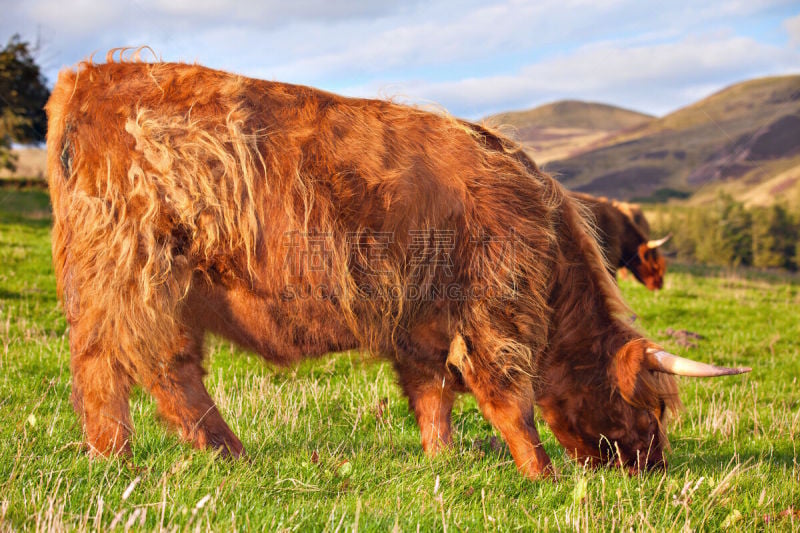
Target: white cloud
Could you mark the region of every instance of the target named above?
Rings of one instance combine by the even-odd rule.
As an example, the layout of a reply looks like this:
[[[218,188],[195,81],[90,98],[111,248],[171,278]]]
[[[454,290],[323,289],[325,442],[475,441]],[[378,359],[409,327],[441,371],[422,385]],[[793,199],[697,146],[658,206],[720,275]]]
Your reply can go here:
[[[428,100],[447,102],[450,108],[475,117],[494,111],[528,107],[548,101],[567,97],[606,101],[619,105],[663,113],[708,93],[710,88],[717,88],[752,76],[794,72],[800,64],[800,52],[782,49],[746,38],[728,35],[712,35],[699,38],[690,37],[675,43],[633,47],[619,46],[618,42],[584,46],[572,53],[529,65],[512,74],[479,78],[467,78],[439,83],[415,83],[402,88],[402,92]]]
[[[800,13],[796,16],[792,17],[785,20],[783,24],[785,28],[789,35],[789,39],[791,44],[795,46],[800,46]]]
[[[109,26],[114,23],[118,22],[120,12],[119,7],[111,2],[93,2],[89,0],[76,0],[68,4],[60,0],[41,0],[23,4],[29,18],[46,27],[56,27],[67,35],[79,35],[86,32]]]
[[[29,0],[9,3],[0,22],[0,38],[19,30],[30,41],[39,29],[43,38],[43,66],[51,81],[60,67],[74,64],[96,50],[100,59],[110,47],[149,45],[165,60],[193,61],[262,78],[278,79],[368,96],[399,93],[415,100],[433,100],[461,115],[472,116],[567,97],[604,100],[660,113],[687,101],[688,95],[753,75],[788,71],[790,63],[799,64],[796,47],[768,45],[750,36],[751,22],[763,14],[773,15],[797,0],[713,0],[701,7],[689,0],[679,0],[666,4],[633,0],[592,1],[588,0],[531,0],[406,2],[398,0],[359,1],[299,0],[291,3],[280,0],[225,2],[213,0],[108,0],[98,3],[87,0]],[[792,17],[783,24],[796,45],[798,41],[798,17]]]
[[[289,2],[278,0],[243,0],[232,2],[223,2],[216,0],[141,0],[96,2],[92,0],[30,0],[26,3],[29,16],[40,23],[56,27],[71,35],[93,30],[99,33],[119,28],[124,34],[126,28],[166,27],[203,29],[220,25],[242,25],[246,27],[273,28],[299,21],[331,21],[368,19],[406,10],[415,3],[392,0],[362,2],[355,0],[345,0],[334,2],[327,0],[296,0]]]
[[[274,67],[278,77],[319,78],[354,67],[363,72],[382,72],[399,67],[420,68],[457,62],[474,63],[489,57],[498,57],[503,63],[503,56],[539,55],[567,40],[592,39],[611,36],[650,14],[628,1],[600,3],[579,0],[551,0],[536,2],[507,1],[467,9],[452,9],[445,13],[418,11],[413,19],[403,18],[385,26],[372,27],[371,32],[342,35],[338,27],[333,34],[325,32],[319,36],[327,45],[295,61],[291,59]],[[623,12],[629,18],[619,20]]]

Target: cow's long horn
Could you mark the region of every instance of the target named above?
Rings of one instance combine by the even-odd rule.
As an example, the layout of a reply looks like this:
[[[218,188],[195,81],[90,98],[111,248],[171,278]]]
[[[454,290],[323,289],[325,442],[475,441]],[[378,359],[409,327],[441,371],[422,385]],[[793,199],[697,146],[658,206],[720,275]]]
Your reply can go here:
[[[691,360],[671,354],[665,351],[649,348],[646,353],[647,354],[646,361],[650,370],[682,376],[697,377],[714,377],[740,374],[749,372],[753,369],[746,367],[728,368],[703,363]]]
[[[666,243],[671,237],[672,235],[671,233],[660,239],[656,240],[651,240],[647,242],[647,248],[650,249],[654,249],[659,247]]]

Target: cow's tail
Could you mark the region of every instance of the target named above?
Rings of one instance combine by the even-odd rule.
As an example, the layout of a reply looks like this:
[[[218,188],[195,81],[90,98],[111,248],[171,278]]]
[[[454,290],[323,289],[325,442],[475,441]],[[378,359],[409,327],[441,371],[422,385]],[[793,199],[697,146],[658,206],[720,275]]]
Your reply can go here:
[[[59,295],[70,326],[70,342],[72,354],[101,353],[133,375],[147,375],[167,354],[177,352],[182,342],[180,320],[182,301],[190,288],[191,270],[174,245],[174,238],[154,200],[157,196],[154,184],[144,180],[133,184],[128,176],[132,154],[119,125],[93,123],[92,118],[84,116],[82,88],[93,81],[85,70],[61,72],[46,108],[48,113],[48,179],[53,210],[52,250]]]
[[[71,70],[62,70],[46,107],[48,118],[47,141],[47,175],[53,213],[52,254],[57,283],[58,296],[65,308],[68,318],[75,310],[71,308],[69,296],[65,299],[65,283],[69,232],[65,226],[69,203],[68,192],[70,179],[72,176],[73,148],[68,137],[69,129],[67,121],[67,105],[71,97],[70,90],[77,81],[77,73]]]

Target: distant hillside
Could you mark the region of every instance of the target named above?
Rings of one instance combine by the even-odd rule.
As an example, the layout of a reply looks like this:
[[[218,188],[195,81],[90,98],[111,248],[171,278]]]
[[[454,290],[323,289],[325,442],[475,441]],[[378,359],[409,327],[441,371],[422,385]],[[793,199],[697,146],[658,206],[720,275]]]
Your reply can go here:
[[[487,117],[486,121],[498,124],[506,124],[521,130],[527,128],[574,128],[607,131],[625,129],[641,125],[650,121],[653,116],[605,104],[572,100],[564,100],[523,111],[516,111],[501,113]],[[526,139],[521,135],[520,140]]]
[[[5,169],[0,169],[0,180],[7,178],[20,178],[45,181],[46,177],[46,152],[45,148],[27,147],[22,148],[17,148],[12,150],[17,157],[16,165],[17,167],[15,172],[11,172]]]
[[[505,133],[524,145],[539,164],[552,160],[565,158],[604,141],[609,135],[647,124],[655,118],[649,115],[605,104],[569,100],[565,100],[522,111],[505,112],[488,117],[483,121],[492,127],[498,127]]]
[[[721,186],[743,194],[757,185],[786,172],[785,185],[775,184],[777,188],[793,186],[795,179],[792,171],[800,162],[800,76],[784,76],[752,80],[731,86],[700,101],[663,117],[606,137],[587,150],[545,164],[543,168],[556,175],[568,188],[626,199],[658,198],[709,190]]]
[[[690,197],[689,203],[699,205],[705,204],[717,198],[720,192],[725,192],[748,207],[757,206],[767,206],[773,204],[777,201],[785,202],[793,208],[800,206],[800,157],[795,157],[784,161],[788,169],[781,171],[778,167],[773,175],[768,176],[759,183],[748,183],[748,180],[735,180],[730,182],[710,183],[702,187]]]

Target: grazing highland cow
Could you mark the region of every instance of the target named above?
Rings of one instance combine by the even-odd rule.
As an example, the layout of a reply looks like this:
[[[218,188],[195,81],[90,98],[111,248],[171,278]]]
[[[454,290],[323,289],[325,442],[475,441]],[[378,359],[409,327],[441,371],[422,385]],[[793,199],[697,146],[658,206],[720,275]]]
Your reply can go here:
[[[225,422],[203,384],[204,336],[213,331],[277,364],[289,364],[309,356],[360,347],[391,359],[419,424],[424,449],[431,454],[451,442],[450,412],[457,392],[471,392],[509,446],[519,470],[532,478],[552,472],[534,422],[534,401],[562,444],[579,459],[625,465],[632,470],[663,464],[663,413],[679,404],[673,373],[717,375],[741,372],[677,359],[643,338],[625,321],[625,309],[577,206],[556,182],[525,161],[508,141],[450,118],[383,101],[344,98],[307,87],[260,81],[186,64],[112,62],[105,65],[88,64],[61,73],[49,103],[48,166],[54,215],[53,254],[59,291],[69,326],[73,397],[92,454],[130,453],[130,389],[137,382],[155,397],[160,412],[191,444],[239,457],[244,447]]]
[[[649,225],[639,205],[610,200],[604,197],[598,197],[571,191],[570,195],[586,206],[596,227],[598,242],[605,255],[610,273],[615,276],[619,268],[627,268],[643,284],[650,290],[662,289],[666,263],[657,249],[669,240],[669,236],[656,240],[649,240]]]

